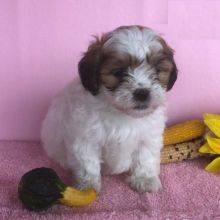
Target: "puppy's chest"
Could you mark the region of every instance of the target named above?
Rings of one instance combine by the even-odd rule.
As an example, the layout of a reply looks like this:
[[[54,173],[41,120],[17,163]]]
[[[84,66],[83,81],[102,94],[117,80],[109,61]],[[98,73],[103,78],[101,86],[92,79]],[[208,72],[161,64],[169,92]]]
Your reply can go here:
[[[105,140],[102,147],[102,159],[104,163],[103,162],[102,170],[106,173],[117,174],[128,170],[130,166],[132,159],[132,154],[138,147],[139,142],[142,140],[142,132],[140,128],[140,126],[137,121],[134,125],[131,121],[129,123],[118,120],[117,122],[113,121],[112,122],[111,124],[105,124],[105,129],[106,135]]]
[[[106,124],[104,121],[105,136],[104,147],[107,151],[111,151],[115,150],[119,153],[125,149],[128,151],[134,151],[138,144],[144,137],[143,133],[144,127],[143,129],[143,124],[138,121],[125,121],[118,119],[119,120],[114,120],[106,122]]]

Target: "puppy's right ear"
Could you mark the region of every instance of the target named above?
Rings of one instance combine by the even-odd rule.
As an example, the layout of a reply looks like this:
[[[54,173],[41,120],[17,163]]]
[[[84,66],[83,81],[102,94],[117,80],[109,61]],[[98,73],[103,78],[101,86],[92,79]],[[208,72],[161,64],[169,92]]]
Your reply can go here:
[[[93,42],[91,44],[88,48],[87,52],[84,55],[80,61],[78,65],[78,69],[80,77],[82,84],[86,90],[90,91],[92,95],[94,95],[98,94],[99,89],[100,85],[100,71],[99,73],[100,68],[102,53],[102,44],[101,42],[97,37],[96,40]]]

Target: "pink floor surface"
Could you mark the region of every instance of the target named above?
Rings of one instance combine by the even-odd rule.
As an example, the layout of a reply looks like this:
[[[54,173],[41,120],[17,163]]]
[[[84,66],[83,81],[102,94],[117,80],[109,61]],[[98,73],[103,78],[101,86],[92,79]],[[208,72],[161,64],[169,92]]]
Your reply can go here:
[[[59,219],[63,220],[70,219],[101,219],[110,220],[118,219],[122,220],[135,219],[143,219],[172,220],[176,219],[181,220],[187,220],[191,219],[200,220],[209,220],[220,219],[220,176],[208,173],[203,170],[204,166],[208,163],[208,159],[200,159],[161,166],[161,177],[163,188],[161,192],[152,194],[148,193],[143,194],[139,194],[131,190],[125,182],[126,174],[115,176],[104,176],[102,182],[102,190],[97,201],[85,208],[73,208],[56,205],[44,212],[38,213],[28,211],[23,208],[17,196],[17,186],[21,176],[31,169],[44,166],[53,168],[66,183],[70,183],[70,172],[62,169],[57,165],[48,159],[38,142],[9,142],[1,141],[0,146],[0,214],[0,220],[16,220],[25,219],[52,220]]]

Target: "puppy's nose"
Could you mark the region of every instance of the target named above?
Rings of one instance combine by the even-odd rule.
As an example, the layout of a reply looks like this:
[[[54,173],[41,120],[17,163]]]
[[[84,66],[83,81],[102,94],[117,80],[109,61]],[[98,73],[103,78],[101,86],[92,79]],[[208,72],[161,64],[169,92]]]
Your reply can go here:
[[[139,88],[141,89],[136,89],[133,94],[133,95],[135,99],[135,100],[143,102],[148,100],[150,98],[150,94],[149,90],[144,88]]]

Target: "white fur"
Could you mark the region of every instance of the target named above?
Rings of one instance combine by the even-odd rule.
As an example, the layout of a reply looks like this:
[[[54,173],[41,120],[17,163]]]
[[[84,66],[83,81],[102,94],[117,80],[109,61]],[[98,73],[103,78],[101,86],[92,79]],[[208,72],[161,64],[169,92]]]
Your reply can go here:
[[[42,139],[45,149],[49,156],[58,162],[63,166],[73,171],[80,188],[94,187],[99,191],[101,186],[100,177],[100,166],[103,162],[105,169],[108,173],[117,174],[126,171],[131,170],[132,174],[129,181],[133,187],[140,191],[157,191],[160,187],[160,183],[158,179],[160,158],[160,150],[162,146],[162,135],[165,121],[164,112],[164,107],[158,107],[152,114],[140,118],[136,118],[128,115],[114,108],[106,102],[101,96],[95,97],[85,91],[78,79],[77,79],[69,85],[55,98],[43,123],[42,134]],[[152,179],[153,185],[148,185],[149,179]],[[136,181],[138,177],[141,181]]]
[[[159,177],[160,167],[160,151],[162,147],[162,136],[165,124],[165,110],[166,98],[164,89],[150,77],[152,69],[145,63],[129,73],[131,76],[130,81],[121,85],[118,90],[113,93],[109,92],[106,88],[101,87],[98,95],[94,96],[84,89],[78,77],[66,87],[54,100],[43,123],[41,135],[44,148],[50,157],[57,161],[64,167],[71,169],[75,178],[75,182],[79,188],[87,188],[94,187],[98,192],[101,187],[101,179],[100,175],[101,171],[112,174],[118,174],[127,171],[131,173],[128,181],[133,188],[141,192],[150,191],[158,191],[161,186]],[[119,33],[113,34],[112,38],[105,44],[105,49],[110,47],[121,51],[122,48],[133,55],[134,54],[142,58],[151,50],[149,45],[160,48],[159,44],[152,41],[156,35],[153,31],[145,30],[150,32],[141,35],[136,29],[128,33]],[[132,98],[132,94],[135,89],[141,87],[148,88],[151,93],[151,100],[149,106],[146,110],[134,110],[134,102]],[[139,43],[145,40],[145,44]]]
[[[108,51],[117,51],[126,52],[132,55],[134,55],[141,60],[145,59],[146,58],[146,54],[150,54],[152,50],[157,51],[161,50],[162,49],[162,45],[158,42],[157,38],[158,34],[156,32],[149,28],[145,28],[142,30],[135,26],[126,29],[122,31],[117,29],[113,32],[111,37],[104,45],[104,49]]]

